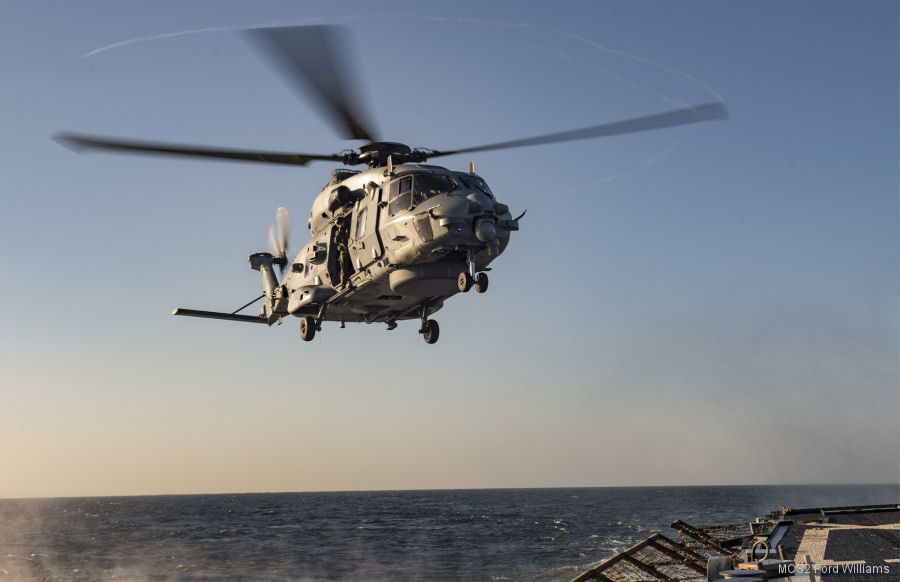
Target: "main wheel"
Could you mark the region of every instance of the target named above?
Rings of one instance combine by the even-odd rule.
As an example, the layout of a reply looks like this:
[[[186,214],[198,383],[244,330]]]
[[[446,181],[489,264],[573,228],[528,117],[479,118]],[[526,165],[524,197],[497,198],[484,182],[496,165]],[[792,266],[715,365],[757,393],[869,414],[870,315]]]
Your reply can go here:
[[[489,279],[487,274],[483,272],[480,272],[475,275],[474,284],[476,292],[480,293],[484,293],[488,288]]]
[[[440,330],[438,322],[434,320],[429,319],[426,323],[425,329],[423,335],[425,342],[429,344],[433,344],[436,343],[439,337]]]
[[[470,274],[466,271],[461,271],[457,279],[458,287],[459,292],[468,292],[471,288],[473,284],[473,280]]]
[[[316,330],[316,325],[313,316],[302,316],[300,322],[300,335],[302,340],[306,341],[310,341],[314,338]]]

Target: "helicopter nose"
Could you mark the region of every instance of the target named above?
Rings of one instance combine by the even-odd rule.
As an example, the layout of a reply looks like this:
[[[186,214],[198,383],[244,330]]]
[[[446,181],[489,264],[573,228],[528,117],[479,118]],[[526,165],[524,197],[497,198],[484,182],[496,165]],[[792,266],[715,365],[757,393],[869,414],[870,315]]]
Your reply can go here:
[[[496,237],[496,226],[493,219],[485,218],[479,218],[475,224],[475,234],[477,239],[483,242],[489,242]]]

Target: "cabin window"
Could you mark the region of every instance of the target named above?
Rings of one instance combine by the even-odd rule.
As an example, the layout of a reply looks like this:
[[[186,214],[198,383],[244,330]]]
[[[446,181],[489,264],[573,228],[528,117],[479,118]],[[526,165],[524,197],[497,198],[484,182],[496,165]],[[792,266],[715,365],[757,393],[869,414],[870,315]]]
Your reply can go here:
[[[358,240],[362,239],[365,235],[365,226],[367,215],[368,206],[359,211],[357,215],[357,219],[356,228],[354,236],[354,240]]]
[[[458,183],[452,178],[446,175],[423,173],[415,175],[414,187],[413,204],[415,205],[435,196],[451,192],[458,187]]]
[[[406,176],[392,183],[390,187],[390,192],[389,213],[393,215],[408,209],[411,207],[412,182],[412,176]]]

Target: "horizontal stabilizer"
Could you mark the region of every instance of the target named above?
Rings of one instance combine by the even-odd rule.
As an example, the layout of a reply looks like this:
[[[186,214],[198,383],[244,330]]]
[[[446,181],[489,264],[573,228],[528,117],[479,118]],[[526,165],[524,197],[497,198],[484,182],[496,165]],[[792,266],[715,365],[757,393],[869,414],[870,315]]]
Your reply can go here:
[[[257,323],[268,324],[267,318],[260,316],[256,316],[240,315],[228,313],[214,312],[180,308],[176,308],[171,315],[176,315],[226,320],[253,323]]]

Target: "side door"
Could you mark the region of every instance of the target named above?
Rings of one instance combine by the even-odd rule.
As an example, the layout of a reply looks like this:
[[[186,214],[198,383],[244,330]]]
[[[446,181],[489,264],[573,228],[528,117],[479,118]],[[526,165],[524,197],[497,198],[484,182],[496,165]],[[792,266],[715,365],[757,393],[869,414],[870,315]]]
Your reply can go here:
[[[351,241],[350,248],[352,264],[356,270],[364,269],[381,257],[384,252],[378,230],[379,226],[380,204],[383,195],[381,187],[373,187],[365,197],[359,201],[353,215],[351,226]]]

